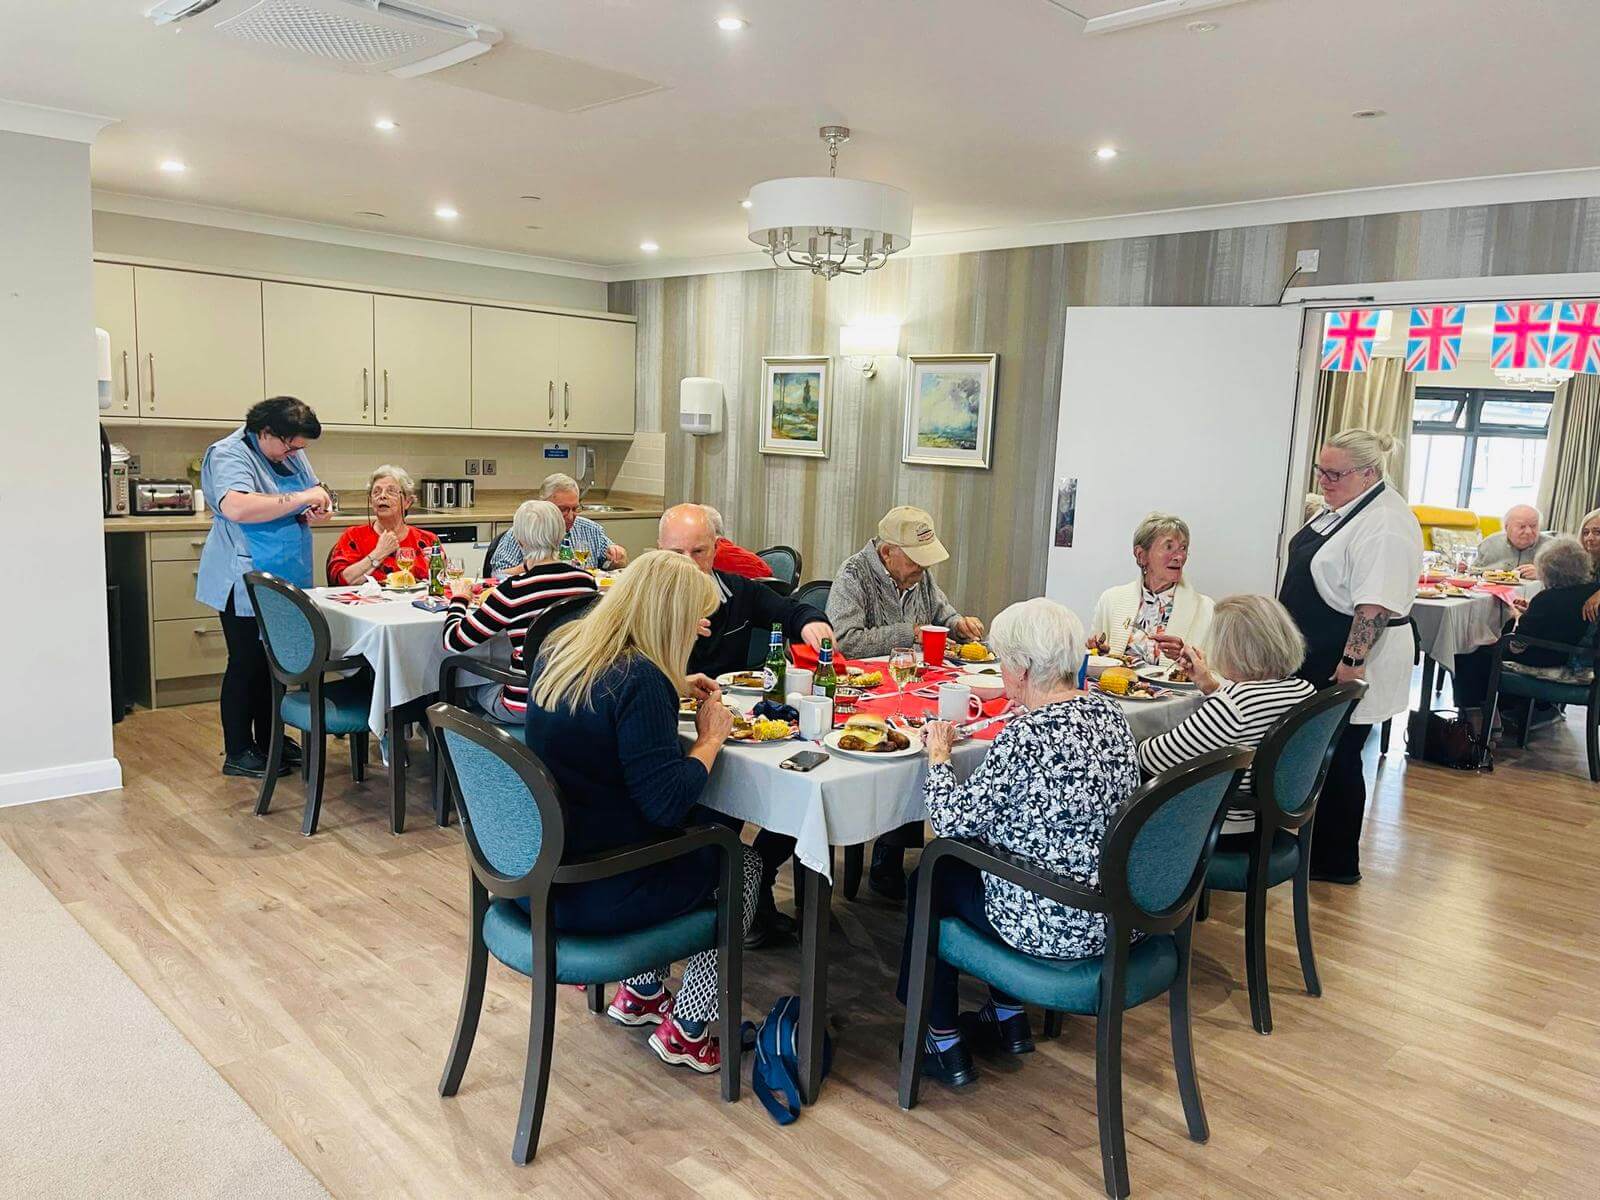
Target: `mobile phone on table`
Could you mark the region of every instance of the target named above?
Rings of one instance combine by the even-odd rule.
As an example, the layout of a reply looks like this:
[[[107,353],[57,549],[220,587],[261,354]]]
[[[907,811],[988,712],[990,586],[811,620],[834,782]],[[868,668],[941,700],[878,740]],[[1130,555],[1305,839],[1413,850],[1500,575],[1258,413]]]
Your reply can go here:
[[[780,768],[800,772],[809,772],[829,759],[829,755],[824,752],[813,750],[803,750],[780,762]]]

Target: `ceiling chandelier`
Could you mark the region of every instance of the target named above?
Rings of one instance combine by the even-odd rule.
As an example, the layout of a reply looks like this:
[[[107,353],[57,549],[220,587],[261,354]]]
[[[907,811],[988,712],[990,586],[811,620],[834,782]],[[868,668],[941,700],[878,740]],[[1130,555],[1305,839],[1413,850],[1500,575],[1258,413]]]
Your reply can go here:
[[[839,146],[850,139],[850,129],[829,124],[818,131],[829,148],[830,168],[828,177],[795,177],[769,180],[754,185],[748,195],[748,238],[769,254],[778,269],[805,270],[829,280],[840,274],[860,275],[883,266],[889,257],[909,245],[912,210],[911,196],[904,190],[876,182],[838,178],[835,173]]]

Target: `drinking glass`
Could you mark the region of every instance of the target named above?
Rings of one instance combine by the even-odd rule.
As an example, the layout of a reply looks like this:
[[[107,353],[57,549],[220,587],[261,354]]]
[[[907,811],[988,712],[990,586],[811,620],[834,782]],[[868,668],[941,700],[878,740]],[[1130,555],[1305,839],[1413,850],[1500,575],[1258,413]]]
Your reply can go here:
[[[888,672],[896,685],[898,693],[896,711],[899,716],[904,716],[903,700],[905,687],[916,675],[916,654],[912,647],[894,647],[887,661]]]
[[[454,585],[459,584],[464,576],[464,565],[461,558],[446,558],[445,576],[452,586],[451,594],[454,595]]]
[[[590,552],[587,548],[577,547],[574,552],[577,563],[580,567],[587,568],[590,556]]]
[[[410,572],[415,560],[415,551],[413,547],[403,546],[398,548],[395,555],[398,568],[405,572]]]

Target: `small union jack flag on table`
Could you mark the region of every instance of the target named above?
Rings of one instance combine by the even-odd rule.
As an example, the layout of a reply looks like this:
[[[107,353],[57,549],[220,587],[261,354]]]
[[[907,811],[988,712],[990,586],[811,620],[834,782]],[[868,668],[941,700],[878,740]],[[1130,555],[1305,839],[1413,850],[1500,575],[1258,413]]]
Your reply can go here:
[[[1550,344],[1550,364],[1558,369],[1589,373],[1600,373],[1600,302],[1564,302],[1560,306]]]
[[[1492,332],[1490,362],[1491,368],[1536,368],[1546,366],[1549,360],[1553,305],[1550,301],[1508,304],[1497,304]]]
[[[1458,364],[1464,325],[1464,304],[1411,309],[1405,364],[1407,370],[1436,372],[1456,369]]]
[[[1368,369],[1373,346],[1377,336],[1380,314],[1379,310],[1356,309],[1327,314],[1320,364],[1321,370],[1364,371]]]

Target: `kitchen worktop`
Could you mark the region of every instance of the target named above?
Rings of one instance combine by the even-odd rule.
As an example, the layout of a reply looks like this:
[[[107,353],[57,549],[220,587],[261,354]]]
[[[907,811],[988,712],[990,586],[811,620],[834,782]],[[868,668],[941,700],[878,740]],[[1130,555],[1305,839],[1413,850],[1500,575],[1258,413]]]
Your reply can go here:
[[[513,490],[479,490],[473,507],[435,510],[413,509],[408,523],[423,527],[489,522],[510,522],[522,501],[533,497],[531,493]],[[211,517],[210,511],[190,516],[142,516],[108,517],[104,519],[105,533],[144,533],[170,531],[196,531],[209,529]],[[620,493],[613,495],[594,491],[584,498],[586,503],[602,503],[618,506],[619,512],[586,512],[581,514],[598,521],[659,517],[664,510],[662,499]],[[344,527],[366,519],[361,513],[341,512],[328,521],[328,527]]]

